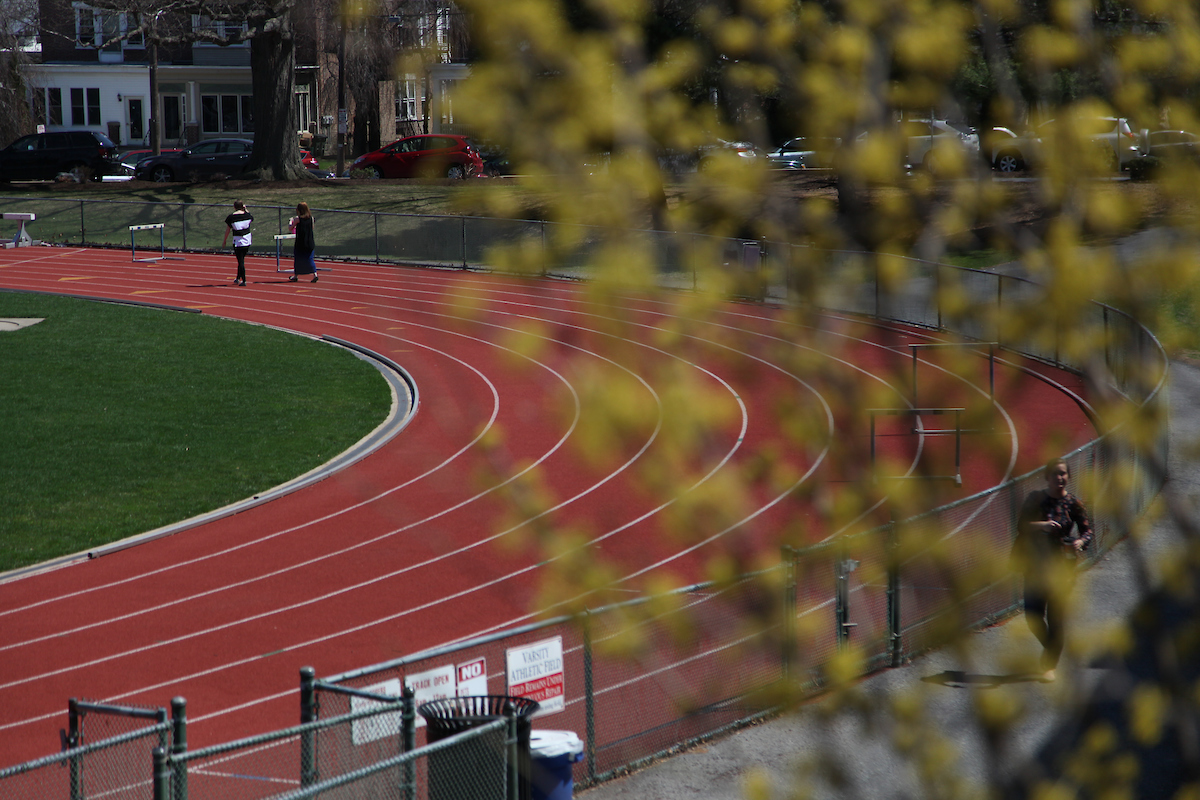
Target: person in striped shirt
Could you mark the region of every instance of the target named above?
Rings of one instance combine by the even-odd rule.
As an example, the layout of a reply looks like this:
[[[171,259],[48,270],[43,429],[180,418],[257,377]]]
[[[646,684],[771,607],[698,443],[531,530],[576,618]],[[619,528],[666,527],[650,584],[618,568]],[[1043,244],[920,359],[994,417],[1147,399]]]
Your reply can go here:
[[[251,245],[252,236],[250,229],[253,219],[242,200],[237,200],[234,204],[234,212],[226,217],[227,235],[233,233],[233,247],[237,260],[237,276],[234,281],[234,285],[246,286],[245,257]]]

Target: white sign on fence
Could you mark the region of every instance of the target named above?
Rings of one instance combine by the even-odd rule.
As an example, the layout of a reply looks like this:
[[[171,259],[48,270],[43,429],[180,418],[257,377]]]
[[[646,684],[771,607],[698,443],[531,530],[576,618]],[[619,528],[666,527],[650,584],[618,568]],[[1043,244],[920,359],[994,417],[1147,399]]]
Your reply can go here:
[[[400,711],[376,715],[352,722],[352,742],[356,745],[363,744],[390,736],[399,737],[402,723],[402,716]],[[399,679],[391,679],[380,683],[364,687],[363,690],[375,694],[397,697],[401,696],[401,683]],[[382,705],[382,703],[366,698],[350,696],[350,712],[362,711]]]
[[[561,636],[522,647],[507,649],[506,656],[508,695],[524,697],[538,701],[541,705],[538,715],[559,712],[565,709],[564,668]]]
[[[457,696],[480,695],[488,695],[486,662],[484,657],[473,660],[457,666]]]
[[[405,684],[414,691],[414,707],[419,708],[423,703],[456,696],[456,670],[454,665],[445,665],[425,672],[410,674],[405,677]],[[419,713],[416,718],[416,726],[421,727],[425,725],[424,719]]]

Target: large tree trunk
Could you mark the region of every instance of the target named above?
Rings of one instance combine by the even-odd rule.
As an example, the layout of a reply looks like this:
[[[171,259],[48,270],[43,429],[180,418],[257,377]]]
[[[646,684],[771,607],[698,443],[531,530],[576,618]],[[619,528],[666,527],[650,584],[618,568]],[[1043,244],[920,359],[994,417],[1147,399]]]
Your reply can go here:
[[[27,60],[24,54],[18,50],[14,49],[7,52],[0,52],[0,106],[7,110],[0,116],[0,147],[33,130],[33,124],[44,120],[32,120],[29,103],[26,98],[26,86],[23,69],[24,64]]]
[[[254,147],[246,170],[246,176],[266,180],[290,180],[307,177],[308,173],[300,162],[297,113],[293,102],[295,62],[291,7],[283,7],[274,17],[263,22],[260,30],[251,40],[251,60],[255,123]]]

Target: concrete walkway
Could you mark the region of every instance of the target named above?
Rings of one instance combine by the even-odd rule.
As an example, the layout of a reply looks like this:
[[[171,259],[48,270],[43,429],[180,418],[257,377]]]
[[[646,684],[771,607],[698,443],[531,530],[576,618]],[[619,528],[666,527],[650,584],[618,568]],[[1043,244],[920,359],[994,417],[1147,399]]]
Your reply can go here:
[[[1032,775],[1060,773],[1055,756],[1079,741],[1085,720],[1111,719],[1120,737],[1124,738],[1122,709],[1133,679],[1152,676],[1154,665],[1133,659],[1107,662],[1079,651],[1099,644],[1114,621],[1125,619],[1145,596],[1138,575],[1142,564],[1153,568],[1179,540],[1178,531],[1167,522],[1155,523],[1137,546],[1127,540],[1112,550],[1078,585],[1068,653],[1053,684],[1034,682],[1021,674],[1033,668],[1040,649],[1021,618],[969,636],[966,649],[934,652],[907,666],[876,675],[858,686],[859,709],[835,709],[827,702],[812,703],[793,713],[710,743],[579,794],[587,800],[638,798],[645,800],[697,800],[746,797],[761,800],[790,797],[877,799],[980,796],[983,786],[998,787]],[[1200,369],[1176,363],[1172,365],[1170,491],[1191,503],[1200,493],[1200,465],[1185,452],[1200,436]],[[1139,752],[1142,778],[1131,797],[1169,798],[1177,784],[1178,754],[1163,748]],[[981,703],[1023,711],[1020,724],[1001,737],[997,748],[987,748],[976,711]],[[923,734],[897,723],[891,709],[898,699],[909,703],[921,720]],[[943,791],[935,792],[921,778],[921,772]],[[1010,796],[1025,796],[1025,790],[1013,787]]]

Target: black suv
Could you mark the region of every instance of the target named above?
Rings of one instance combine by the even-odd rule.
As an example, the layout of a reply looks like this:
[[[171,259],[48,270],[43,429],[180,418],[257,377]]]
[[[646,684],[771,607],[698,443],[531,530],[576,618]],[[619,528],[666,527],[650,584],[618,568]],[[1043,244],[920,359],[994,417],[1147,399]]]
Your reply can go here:
[[[59,174],[70,173],[77,180],[97,180],[116,171],[117,147],[105,134],[90,131],[60,131],[27,135],[19,139],[0,151],[0,181],[29,180],[54,180]]]

